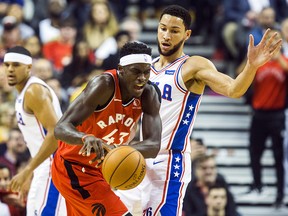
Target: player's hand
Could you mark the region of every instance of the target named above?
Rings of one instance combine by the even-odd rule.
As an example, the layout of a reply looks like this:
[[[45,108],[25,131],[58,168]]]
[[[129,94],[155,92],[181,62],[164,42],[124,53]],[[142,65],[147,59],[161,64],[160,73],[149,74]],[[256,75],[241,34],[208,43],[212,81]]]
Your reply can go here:
[[[104,158],[99,160],[100,159],[95,158],[89,161],[90,165],[91,164],[93,163],[97,160],[97,164],[96,165],[95,167],[98,168],[102,165],[103,162],[105,157],[111,150],[115,148],[115,145],[109,145],[105,143],[102,143],[102,146],[104,150]]]
[[[91,164],[97,161],[97,165],[96,166],[99,164],[100,165],[103,161],[105,157],[105,156],[110,150],[114,148],[114,146],[110,146],[104,142],[100,139],[92,135],[90,136],[86,136],[84,140],[83,141],[84,143],[82,147],[79,152],[82,156],[90,156],[92,152],[93,153],[96,153],[96,156],[91,160],[88,162]]]
[[[9,187],[12,192],[20,192],[25,189],[23,188],[26,187],[26,183],[29,181],[31,181],[33,173],[32,171],[25,169],[21,171],[12,178],[10,182]]]
[[[264,34],[261,41],[260,42],[257,46],[254,46],[254,38],[250,33],[249,38],[249,43],[247,57],[249,64],[256,68],[260,67],[261,66],[270,60],[276,53],[280,52],[282,41],[281,37],[279,37],[279,33],[275,32],[274,32],[271,37],[271,30],[267,29]]]
[[[104,160],[104,148],[103,150],[102,145],[103,141],[102,140],[92,135],[88,135],[83,139],[83,145],[79,152],[79,155],[90,157],[91,153],[96,153],[96,158],[99,159],[103,158]]]

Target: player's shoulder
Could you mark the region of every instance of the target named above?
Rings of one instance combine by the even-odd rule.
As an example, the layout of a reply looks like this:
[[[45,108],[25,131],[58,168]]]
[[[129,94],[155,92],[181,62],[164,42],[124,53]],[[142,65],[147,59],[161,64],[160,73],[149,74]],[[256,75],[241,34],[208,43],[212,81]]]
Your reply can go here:
[[[157,96],[157,97],[160,103],[161,101],[161,92],[157,85],[149,80],[148,79],[147,85],[146,83],[145,88],[143,93],[144,95],[146,94],[150,96]]]
[[[191,72],[192,71],[196,71],[194,72],[201,70],[210,68],[214,68],[214,65],[211,60],[208,59],[202,56],[194,55],[192,56],[190,56],[183,65],[183,71]]]
[[[202,56],[197,55],[193,55],[189,57],[188,57],[186,61],[187,64],[192,63],[197,64],[195,63],[200,64],[206,64],[211,62],[210,60]]]
[[[114,79],[112,74],[108,73],[102,73],[102,74],[94,76],[89,82],[88,84],[93,85],[100,85],[100,84],[105,86],[105,85],[109,86],[114,85],[115,80]]]

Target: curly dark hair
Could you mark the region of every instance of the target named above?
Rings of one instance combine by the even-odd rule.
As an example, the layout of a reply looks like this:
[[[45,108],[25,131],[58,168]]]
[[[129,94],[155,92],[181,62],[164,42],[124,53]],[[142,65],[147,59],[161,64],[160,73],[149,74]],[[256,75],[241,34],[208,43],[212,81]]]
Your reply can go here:
[[[132,54],[145,54],[152,55],[152,51],[151,47],[150,47],[144,43],[140,42],[128,42],[121,48],[119,57],[121,58],[121,57]]]
[[[182,7],[178,5],[168,5],[163,11],[160,17],[160,21],[161,20],[163,15],[168,14],[172,16],[174,16],[182,19],[186,30],[190,29],[191,23],[192,23],[192,19],[190,14],[189,11]]]

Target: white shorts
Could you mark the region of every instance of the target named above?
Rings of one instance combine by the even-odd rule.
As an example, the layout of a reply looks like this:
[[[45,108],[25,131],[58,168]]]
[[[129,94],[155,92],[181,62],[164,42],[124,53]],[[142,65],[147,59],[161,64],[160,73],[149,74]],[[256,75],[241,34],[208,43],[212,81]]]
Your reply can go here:
[[[141,184],[134,189],[122,191],[120,190],[114,191],[121,199],[133,215],[134,216],[155,216],[159,215],[166,216],[178,216],[182,215],[182,206],[187,186],[191,179],[191,160],[190,153],[174,152],[170,151],[166,154],[160,154],[154,159],[146,159],[147,172],[145,177]]]
[[[27,209],[27,216],[66,216],[67,214],[66,209],[65,200],[58,191],[55,187],[52,181],[51,174],[51,169],[43,164],[42,164],[34,171],[33,178],[30,189],[28,194],[26,211]]]

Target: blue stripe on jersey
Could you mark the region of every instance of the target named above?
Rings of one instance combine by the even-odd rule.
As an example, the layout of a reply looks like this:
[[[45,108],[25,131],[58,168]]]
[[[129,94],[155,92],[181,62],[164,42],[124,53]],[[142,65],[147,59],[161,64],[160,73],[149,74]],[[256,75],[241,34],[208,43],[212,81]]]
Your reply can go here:
[[[181,186],[181,183],[180,178],[182,177],[183,165],[183,156],[181,152],[174,152],[172,150],[172,156],[171,167],[169,183],[167,192],[166,196],[166,200],[160,211],[162,216],[163,215],[172,216],[177,215],[178,207],[179,194]],[[177,192],[178,190],[178,193],[174,193]]]
[[[180,122],[178,122],[178,127],[176,132],[171,146],[170,149],[182,151],[185,147],[185,143],[186,139],[185,138],[190,134],[192,129],[191,125],[194,119],[196,110],[197,104],[201,95],[192,93],[190,92],[187,98],[183,113]]]
[[[55,186],[54,185],[51,179],[50,181],[50,185],[48,191],[47,201],[43,210],[41,214],[39,215],[44,216],[48,216],[55,215],[57,209],[57,205],[59,197],[59,193]]]

